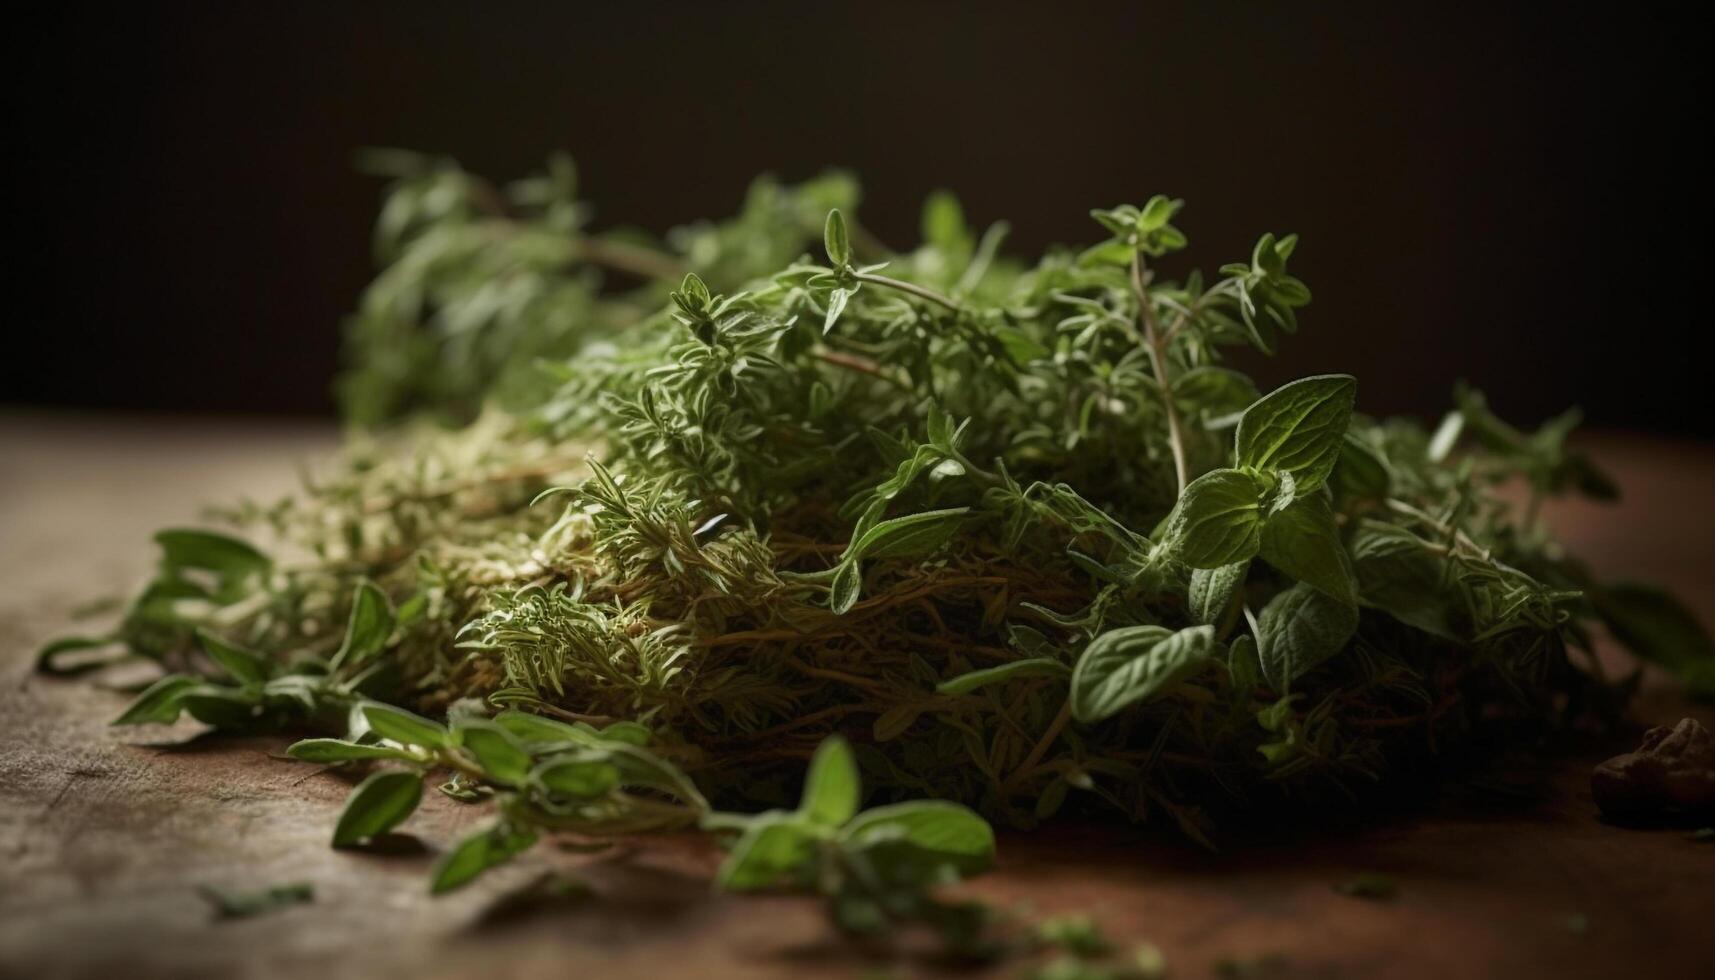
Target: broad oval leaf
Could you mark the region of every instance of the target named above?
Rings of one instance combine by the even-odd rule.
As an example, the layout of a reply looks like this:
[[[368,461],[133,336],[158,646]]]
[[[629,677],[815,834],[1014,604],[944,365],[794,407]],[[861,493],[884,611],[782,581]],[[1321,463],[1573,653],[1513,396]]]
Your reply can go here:
[[[485,720],[473,720],[462,723],[453,733],[461,745],[473,756],[491,781],[510,786],[516,786],[524,782],[529,775],[533,760],[514,736],[502,726]]]
[[[859,773],[851,747],[842,736],[832,735],[823,741],[814,754],[807,774],[799,811],[804,818],[815,825],[833,828],[843,825],[857,812],[860,803],[861,785]]]
[[[1340,538],[1328,500],[1324,494],[1319,493],[1300,498],[1265,521],[1261,538],[1260,555],[1272,566],[1300,581],[1313,586],[1348,605],[1356,603],[1356,585],[1351,561]]]
[[[752,820],[723,863],[716,877],[717,886],[723,890],[740,892],[760,890],[776,886],[789,877],[807,877],[816,854],[817,837],[799,815],[776,812],[760,815]]]
[[[1322,487],[1340,454],[1341,445],[1355,403],[1356,381],[1352,376],[1340,374],[1309,377],[1284,385],[1251,405],[1242,415],[1236,434],[1236,464],[1262,471],[1275,470],[1291,472],[1302,495]]]
[[[1046,657],[1033,657],[965,673],[943,682],[937,686],[936,691],[942,694],[964,694],[990,684],[999,683],[1017,679],[1044,677],[1063,677],[1070,674],[1070,669],[1058,660]]]
[[[1259,550],[1262,519],[1260,502],[1266,487],[1255,475],[1236,469],[1220,469],[1205,474],[1187,485],[1169,521],[1167,535],[1178,558],[1192,568],[1212,569],[1251,559]]]
[[[1072,674],[1070,702],[1072,717],[1080,722],[1089,723],[1105,720],[1132,704],[1152,698],[1201,668],[1209,660],[1215,645],[1213,628],[1207,625],[1191,627],[1175,632],[1158,625],[1123,627],[1107,631],[1089,643]]]
[[[532,829],[495,824],[477,831],[461,840],[440,859],[433,872],[431,880],[431,894],[441,894],[465,885],[487,870],[503,863],[534,844],[537,835]]]
[[[418,772],[407,770],[386,770],[369,775],[351,794],[336,826],[332,840],[334,847],[350,846],[384,833],[403,822],[416,809],[422,795],[422,777]]]
[[[371,729],[379,736],[402,744],[436,748],[446,747],[450,742],[448,730],[439,723],[394,706],[375,703],[365,703],[361,710]]]
[[[1257,621],[1259,659],[1264,678],[1276,692],[1286,693],[1295,681],[1340,652],[1356,632],[1359,616],[1356,606],[1331,597],[1326,593],[1302,582],[1276,596],[1264,608]]]
[[[1230,603],[1234,594],[1242,587],[1249,569],[1249,559],[1211,569],[1194,568],[1190,576],[1187,594],[1188,612],[1197,624],[1214,624],[1220,619]]]
[[[515,709],[507,709],[496,714],[492,720],[527,745],[566,743],[594,746],[601,738],[594,729],[586,724],[574,724]]]
[[[869,809],[855,817],[842,832],[842,840],[861,845],[886,837],[899,840],[936,855],[951,864],[964,875],[983,870],[992,862],[995,850],[995,839],[992,827],[979,815],[963,805],[941,800],[917,800]]]
[[[620,776],[619,769],[598,752],[585,756],[569,756],[550,759],[537,766],[530,774],[530,780],[556,795],[578,799],[593,799],[603,796],[619,784]]]

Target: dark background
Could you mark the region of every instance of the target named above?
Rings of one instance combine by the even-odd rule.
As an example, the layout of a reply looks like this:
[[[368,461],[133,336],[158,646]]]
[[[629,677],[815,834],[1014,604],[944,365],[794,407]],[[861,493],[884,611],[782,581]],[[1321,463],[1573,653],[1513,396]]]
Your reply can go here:
[[[339,322],[372,272],[368,239],[381,185],[352,169],[353,149],[377,144],[443,152],[496,179],[524,175],[558,147],[572,150],[600,222],[654,228],[732,211],[756,171],[797,179],[836,164],[866,180],[865,222],[889,242],[912,242],[922,196],[942,185],[958,190],[973,221],[1011,220],[1013,253],[1098,237],[1086,210],[1165,192],[1188,199],[1189,261],[1208,269],[1242,256],[1263,229],[1303,234],[1294,266],[1316,291],[1301,333],[1274,362],[1245,362],[1268,384],[1320,370],[1359,374],[1364,410],[1437,414],[1460,376],[1486,388],[1501,411],[1528,423],[1580,402],[1597,425],[1715,436],[1700,357],[1709,263],[1708,58],[1692,21],[1627,4],[1611,14],[1376,4],[625,4],[267,4],[66,8],[10,16],[11,174],[14,306],[6,332],[15,349],[1,401],[134,410],[330,414]]]

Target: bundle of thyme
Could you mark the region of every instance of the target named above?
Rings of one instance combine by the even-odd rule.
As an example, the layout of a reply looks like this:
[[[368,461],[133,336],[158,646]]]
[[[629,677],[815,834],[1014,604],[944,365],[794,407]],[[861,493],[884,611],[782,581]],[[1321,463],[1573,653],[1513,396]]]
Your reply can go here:
[[[165,530],[159,569],[113,633],[50,647],[44,667],[81,645],[117,644],[170,670],[119,719],[124,724],[194,718],[224,729],[321,729],[291,752],[310,761],[376,766],[340,819],[335,844],[357,843],[394,827],[413,810],[432,772],[460,799],[492,799],[496,820],[444,858],[435,887],[456,886],[553,830],[610,833],[699,825],[741,835],[721,880],[736,889],[796,882],[829,893],[842,926],[865,933],[902,917],[969,934],[972,910],[930,898],[932,882],[981,868],[993,847],[986,817],[1028,827],[1070,806],[1165,818],[1205,843],[1219,812],[1355,791],[1400,767],[1503,731],[1559,729],[1616,701],[1591,651],[1596,621],[1706,694],[1715,689],[1715,656],[1683,607],[1645,587],[1599,584],[1549,538],[1536,515],[1541,499],[1566,492],[1611,498],[1613,483],[1567,444],[1575,413],[1526,433],[1500,420],[1469,390],[1437,430],[1360,415],[1357,381],[1341,374],[1304,378],[1266,393],[1223,361],[1237,347],[1272,353],[1311,296],[1287,268],[1298,239],[1264,234],[1246,260],[1169,282],[1156,264],[1187,245],[1172,198],[1091,212],[1105,239],[1025,265],[1001,256],[1004,224],[975,233],[950,194],[929,199],[918,249],[893,253],[851,221],[858,190],[839,174],[795,186],[757,181],[737,218],[677,228],[662,243],[634,233],[592,234],[569,160],[501,189],[444,162],[390,154],[376,159],[395,176],[376,236],[383,269],[348,328],[349,370],[338,387],[355,435],[341,467],[288,500],[224,512],[240,531]],[[1522,506],[1494,493],[1504,483],[1527,488]],[[859,813],[859,773],[880,808]]]

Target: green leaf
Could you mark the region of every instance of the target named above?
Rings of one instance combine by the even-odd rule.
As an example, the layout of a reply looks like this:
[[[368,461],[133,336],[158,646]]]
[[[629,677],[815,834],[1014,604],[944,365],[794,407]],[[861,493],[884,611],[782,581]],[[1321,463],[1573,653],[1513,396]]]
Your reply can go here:
[[[1257,624],[1260,662],[1264,678],[1276,692],[1287,692],[1294,682],[1342,650],[1355,633],[1358,625],[1357,608],[1305,583],[1300,583],[1279,594],[1264,607]]]
[[[343,644],[331,661],[335,669],[345,665],[358,665],[382,650],[393,629],[394,619],[391,605],[386,595],[372,582],[364,579],[356,588]]]
[[[827,255],[832,265],[837,268],[848,267],[851,263],[852,257],[847,228],[845,220],[839,209],[833,209],[828,212],[824,228],[824,244]]]
[[[619,784],[620,772],[616,766],[597,752],[586,756],[575,755],[550,759],[537,766],[530,774],[530,780],[556,795],[582,800],[602,797]]]
[[[361,708],[364,718],[375,733],[381,737],[403,744],[434,748],[442,748],[451,744],[447,728],[436,722],[394,706],[375,703],[365,703]]]
[[[855,759],[850,746],[843,737],[836,734],[824,739],[811,760],[798,812],[810,823],[835,829],[847,822],[857,811],[860,803],[861,783]]]
[[[1255,475],[1236,469],[1219,469],[1205,474],[1187,485],[1168,522],[1167,538],[1180,561],[1193,568],[1212,569],[1248,560],[1256,555],[1260,546],[1262,496],[1267,488]]]
[[[958,530],[970,508],[959,507],[918,513],[878,522],[848,546],[846,559],[917,557],[931,553],[946,544]]]
[[[735,892],[754,891],[775,887],[788,877],[807,877],[817,852],[817,838],[801,816],[776,812],[760,815],[752,820],[723,863],[717,875],[716,884],[722,890]]]
[[[1445,583],[1442,560],[1430,553],[1430,544],[1409,531],[1384,522],[1364,520],[1353,533],[1351,553],[1361,604],[1380,610],[1417,629],[1454,642],[1462,642],[1465,615],[1457,599],[1449,593]]]
[[[829,294],[822,333],[825,335],[831,332],[848,303],[851,293],[850,291],[842,288],[835,288]]]
[[[221,919],[248,918],[279,910],[292,905],[314,902],[314,889],[310,883],[301,882],[274,886],[247,892],[234,892],[203,884],[196,886],[197,893],[208,902]]]
[[[834,613],[843,615],[855,605],[860,597],[862,585],[862,576],[860,563],[852,558],[840,563],[832,580],[830,592],[830,608]]]
[[[398,759],[409,760],[413,758],[410,754],[399,749],[388,746],[358,743],[334,738],[312,738],[298,741],[285,750],[290,757],[307,762],[327,764],[364,760],[387,759]]]
[[[1391,476],[1383,460],[1377,452],[1352,434],[1348,432],[1343,438],[1339,456],[1332,478],[1332,483],[1336,496],[1343,504],[1353,500],[1383,500],[1391,491]]]
[[[595,745],[601,738],[589,725],[577,725],[515,709],[508,709],[498,713],[492,720],[512,734],[527,746],[566,743],[585,745]]]
[[[1323,486],[1337,459],[1356,398],[1356,380],[1349,375],[1326,375],[1303,378],[1280,387],[1244,410],[1236,435],[1236,464],[1261,471],[1277,470],[1292,473],[1299,494],[1307,494]]]
[[[260,711],[260,692],[234,689],[205,684],[187,690],[179,696],[179,704],[196,720],[222,730],[245,731],[260,727],[264,719]]]
[[[924,242],[945,253],[956,256],[968,253],[972,247],[972,238],[961,206],[955,195],[946,190],[935,190],[926,198],[921,217],[921,235]]]
[[[516,786],[526,781],[534,761],[513,735],[503,727],[492,722],[473,719],[460,724],[453,732],[456,739],[472,755],[491,781],[509,786]]]
[[[177,721],[182,711],[181,699],[184,694],[202,685],[198,678],[174,674],[159,678],[139,695],[112,724],[116,725],[161,724],[171,724]]]
[[[995,851],[995,838],[992,828],[983,818],[968,808],[953,802],[938,800],[917,800],[873,808],[858,815],[847,825],[841,836],[843,841],[860,845],[887,838],[902,841],[937,856],[953,866],[963,875],[983,871],[992,863]]]
[[[233,536],[206,530],[173,528],[157,532],[154,539],[162,550],[162,565],[171,570],[190,568],[212,571],[225,578],[239,580],[264,572],[271,566],[271,559],[251,545]]]
[[[225,671],[240,682],[260,684],[266,682],[272,674],[272,664],[261,655],[233,644],[207,630],[198,630],[197,634],[205,651]]]
[[[412,770],[386,770],[371,774],[351,794],[336,826],[332,840],[334,847],[347,847],[382,834],[397,826],[412,814],[420,802],[422,791],[422,775]]]
[[[58,638],[44,645],[38,652],[34,668],[39,673],[61,676],[71,676],[84,673],[107,666],[130,655],[122,651],[115,656],[90,658],[79,658],[71,664],[60,664],[60,659],[65,654],[114,646],[122,641],[120,637],[113,635],[96,636],[69,636]]]
[[[942,694],[965,694],[987,685],[1028,678],[1069,676],[1071,670],[1063,663],[1050,657],[1033,657],[962,674],[941,683],[937,686],[936,691]]]
[[[1351,562],[1341,541],[1327,497],[1321,493],[1306,497],[1299,497],[1291,504],[1265,521],[1261,538],[1260,555],[1272,566],[1300,581],[1311,585],[1349,605],[1356,603],[1356,585]]]
[[[1212,626],[1194,626],[1175,632],[1157,625],[1119,627],[1097,636],[1085,650],[1072,674],[1070,702],[1073,719],[1089,724],[1109,718],[1130,705],[1153,698],[1199,670],[1209,659],[1215,646]]]
[[[463,886],[488,870],[504,863],[534,844],[537,836],[534,830],[497,823],[477,831],[462,839],[437,862],[431,877],[431,893],[439,895]]]
[[[1639,658],[1659,665],[1679,676],[1696,696],[1707,699],[1715,697],[1715,641],[1687,605],[1665,590],[1639,583],[1617,582],[1589,590],[1589,597],[1602,621],[1618,641]]]
[[[1249,569],[1249,559],[1211,569],[1195,568],[1190,575],[1187,597],[1188,612],[1196,624],[1216,624],[1229,605],[1233,597],[1243,585]]]

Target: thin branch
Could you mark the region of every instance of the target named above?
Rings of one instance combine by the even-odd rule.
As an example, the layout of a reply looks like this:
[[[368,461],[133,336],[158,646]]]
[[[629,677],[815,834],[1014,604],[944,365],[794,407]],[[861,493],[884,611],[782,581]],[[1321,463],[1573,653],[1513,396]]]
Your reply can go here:
[[[1144,271],[1141,252],[1134,252],[1130,268],[1131,287],[1139,305],[1139,315],[1155,378],[1160,389],[1169,429],[1169,440],[1175,468],[1178,491],[1182,494],[1188,482],[1188,471],[1181,423],[1166,368],[1167,338],[1161,331],[1154,312],[1151,300],[1145,288]]]

